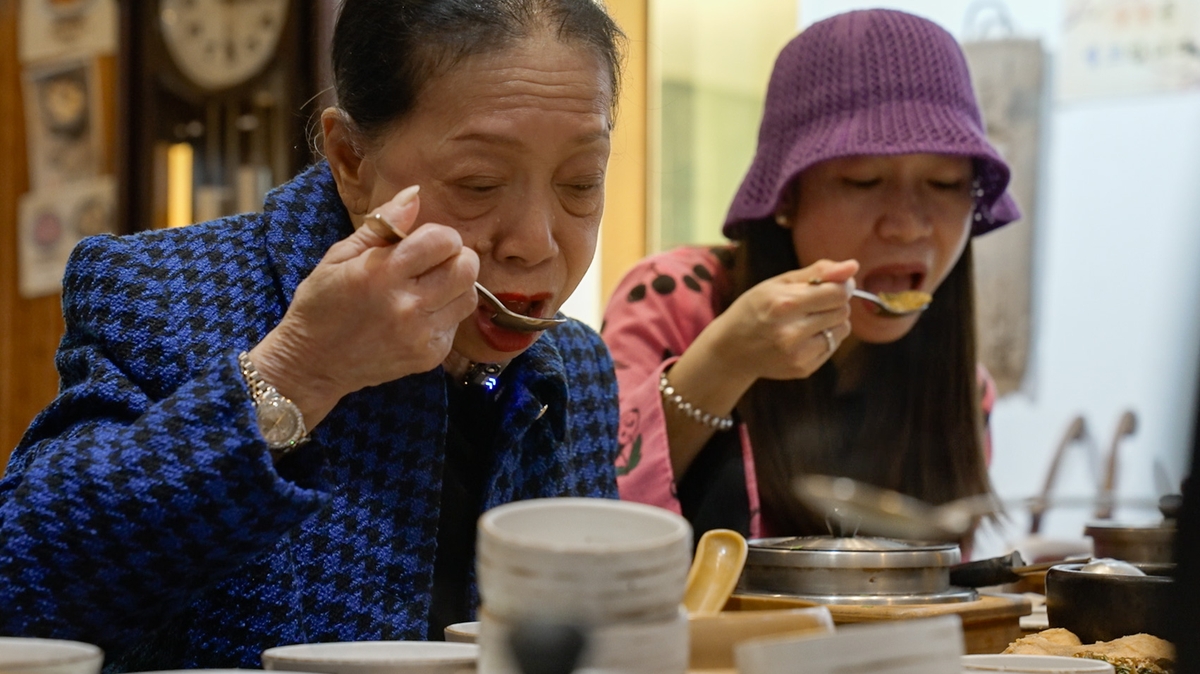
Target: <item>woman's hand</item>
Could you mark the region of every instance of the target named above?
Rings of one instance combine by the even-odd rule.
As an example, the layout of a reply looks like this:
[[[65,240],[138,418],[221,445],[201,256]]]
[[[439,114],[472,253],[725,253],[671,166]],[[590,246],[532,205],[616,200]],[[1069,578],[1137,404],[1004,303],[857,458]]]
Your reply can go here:
[[[702,333],[693,346],[706,350],[716,371],[727,373],[745,383],[746,388],[759,378],[782,379],[806,378],[824,364],[834,351],[825,335],[827,329],[837,345],[850,334],[850,300],[858,265],[854,260],[835,262],[821,260],[805,268],[785,273],[762,282],[744,293]]]
[[[309,428],[314,428],[343,396],[368,386],[377,385],[437,367],[449,354],[458,324],[475,310],[478,301],[473,285],[480,267],[476,252],[464,246],[456,229],[431,223],[412,229],[420,206],[415,189],[409,188],[376,210],[395,230],[412,232],[402,242],[390,244],[366,227],[359,227],[352,235],[332,246],[308,278],[300,284],[282,322],[248,354],[265,380],[300,407]]]
[[[850,299],[858,264],[855,260],[836,262],[821,260],[803,269],[788,272],[759,283],[746,292],[702,331],[670,370],[669,380],[679,395],[704,411],[719,416],[729,415],[742,396],[758,378],[783,379],[807,378],[826,362],[850,331]],[[672,465],[677,480],[681,478],[714,431],[667,408],[667,425]]]

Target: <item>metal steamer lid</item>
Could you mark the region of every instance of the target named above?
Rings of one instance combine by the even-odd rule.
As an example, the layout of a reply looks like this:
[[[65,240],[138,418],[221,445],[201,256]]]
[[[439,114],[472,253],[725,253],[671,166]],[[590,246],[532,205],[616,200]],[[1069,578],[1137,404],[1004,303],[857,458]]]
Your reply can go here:
[[[960,561],[961,554],[957,545],[946,543],[926,544],[879,538],[789,537],[750,540],[746,564],[738,588],[740,594],[801,599],[823,604],[890,605],[934,604],[971,601],[979,598],[973,590],[950,587],[949,568]]]
[[[959,563],[961,556],[959,546],[951,543],[914,543],[884,538],[864,537],[778,537],[752,540],[748,542],[748,563],[799,568],[872,569],[889,569],[949,567]]]

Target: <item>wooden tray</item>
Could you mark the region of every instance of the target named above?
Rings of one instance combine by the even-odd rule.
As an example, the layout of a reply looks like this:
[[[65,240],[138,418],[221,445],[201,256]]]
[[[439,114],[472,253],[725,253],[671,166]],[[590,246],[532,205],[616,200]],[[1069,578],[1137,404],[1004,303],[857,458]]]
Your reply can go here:
[[[972,602],[891,606],[885,605],[871,606],[827,605],[836,625],[891,620],[922,618],[953,614],[961,615],[963,624],[964,646],[966,654],[996,654],[1002,652],[1010,643],[1023,636],[1019,623],[1020,617],[1031,613],[1032,608],[1028,599],[1020,595],[1002,594],[987,594]],[[810,607],[817,604],[797,599],[734,595],[724,607],[725,611],[763,610]]]

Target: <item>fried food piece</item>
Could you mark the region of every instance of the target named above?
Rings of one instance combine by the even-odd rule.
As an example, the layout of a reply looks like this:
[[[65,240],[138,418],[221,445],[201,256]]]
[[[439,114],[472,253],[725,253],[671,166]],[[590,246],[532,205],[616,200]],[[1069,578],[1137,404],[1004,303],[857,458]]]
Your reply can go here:
[[[1101,642],[1080,648],[1076,653],[1075,657],[1084,657],[1106,661],[1114,665],[1117,674],[1169,674],[1174,671],[1175,649],[1170,642],[1148,634],[1138,634],[1124,637],[1107,642]]]
[[[1070,656],[1083,644],[1075,634],[1064,628],[1052,628],[1020,638],[1012,643],[1002,653],[1009,654],[1051,655]]]
[[[1117,674],[1172,674],[1174,670],[1175,649],[1170,642],[1148,634],[1131,635],[1107,642],[1083,645],[1075,634],[1063,628],[1053,628],[1015,640],[1003,653],[1010,654],[1050,655],[1089,658],[1105,661],[1113,665]]]

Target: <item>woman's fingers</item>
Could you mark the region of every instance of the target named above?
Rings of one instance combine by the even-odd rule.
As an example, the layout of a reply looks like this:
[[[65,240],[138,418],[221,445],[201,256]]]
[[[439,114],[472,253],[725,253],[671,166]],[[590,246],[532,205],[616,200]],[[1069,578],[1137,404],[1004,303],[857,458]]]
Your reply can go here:
[[[788,325],[787,329],[780,331],[775,342],[776,364],[763,372],[762,376],[772,379],[806,378],[815,372],[830,358],[850,332],[848,313],[839,309],[811,314],[801,320]]]
[[[731,319],[742,323],[730,341],[745,354],[744,361],[756,363],[757,375],[776,379],[801,378],[809,376],[824,363],[850,333],[850,300],[857,263],[853,260],[840,263],[822,261],[804,269],[786,273],[760,284],[739,298],[740,310],[728,312]]]
[[[413,229],[413,225],[419,212],[420,206],[418,185],[414,185],[400,191],[388,202],[368,214],[371,218],[376,212],[381,216],[382,222],[376,221],[373,226],[366,225],[358,227],[352,235],[332,246],[323,259],[332,263],[343,262],[353,258],[372,248],[391,246]],[[380,224],[387,226],[382,231],[393,230],[389,236],[377,231]]]
[[[479,273],[479,257],[453,228],[429,222],[416,227],[420,206],[415,187],[404,190],[371,212],[381,217],[369,221],[329,250],[324,259],[300,285],[287,314],[277,330],[291,340],[303,366],[319,370],[315,375],[342,394],[436,367],[449,353],[458,324],[475,310],[478,301],[473,284]]]
[[[423,307],[429,311],[438,311],[456,303],[471,306],[464,312],[460,312],[459,321],[473,311],[478,301],[474,286],[479,270],[479,260],[474,250],[460,245],[458,252],[414,277],[413,293],[420,296],[424,302]]]
[[[859,264],[855,259],[840,261],[820,260],[804,268],[787,272],[777,277],[788,282],[818,285],[826,283],[843,284],[851,281],[859,268]]]

